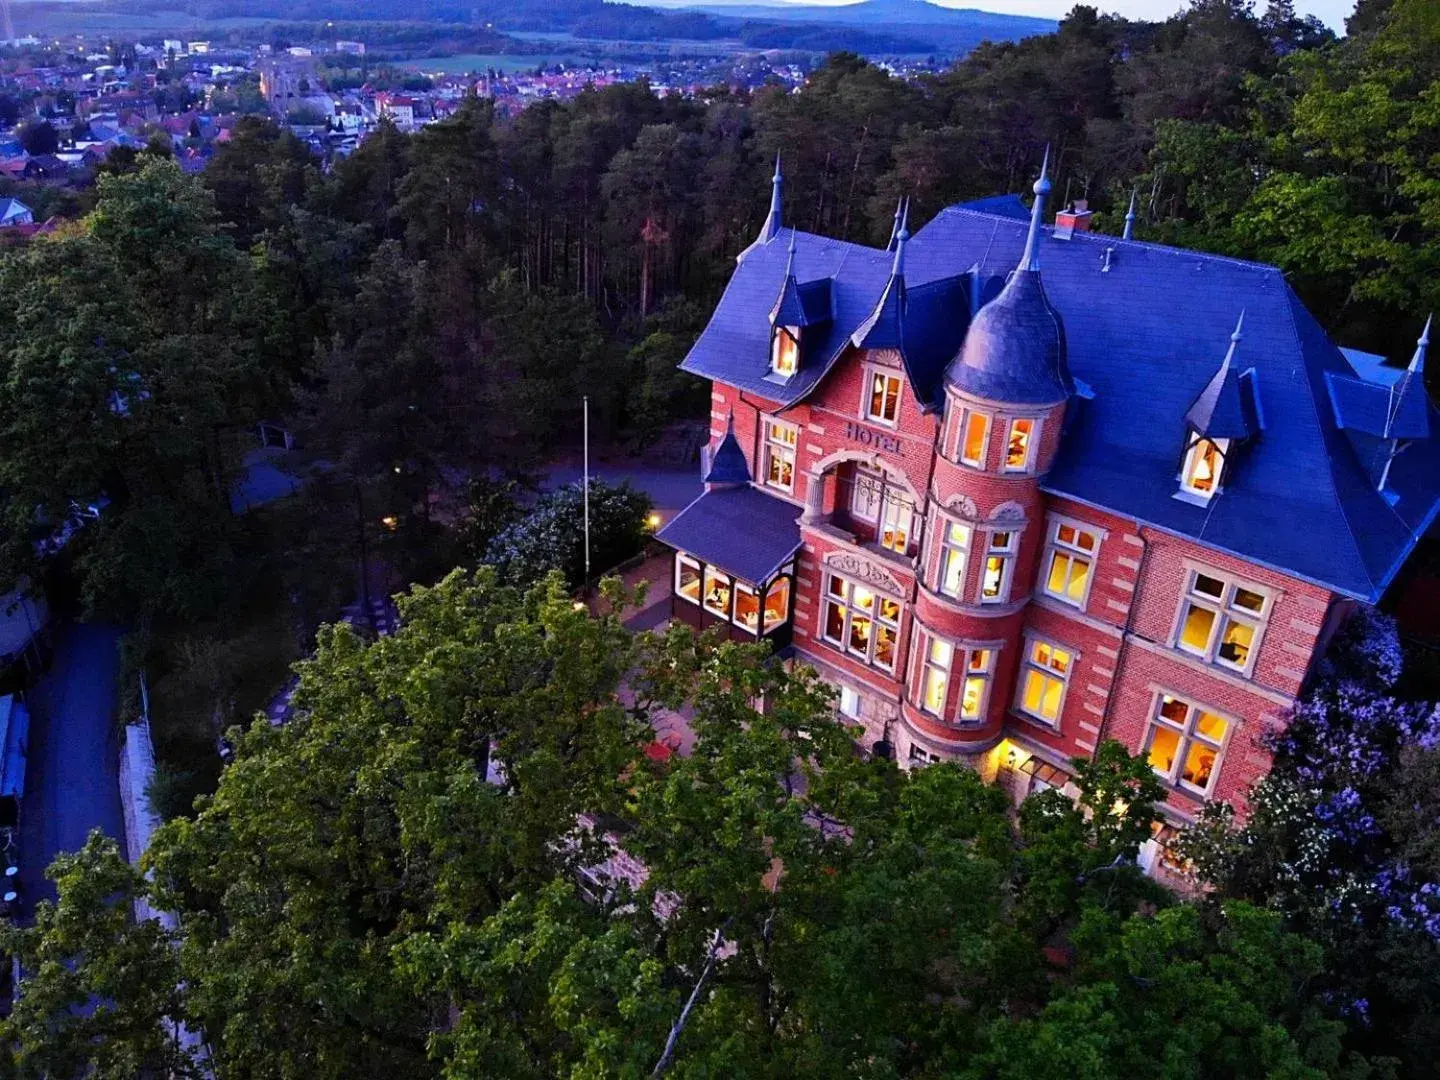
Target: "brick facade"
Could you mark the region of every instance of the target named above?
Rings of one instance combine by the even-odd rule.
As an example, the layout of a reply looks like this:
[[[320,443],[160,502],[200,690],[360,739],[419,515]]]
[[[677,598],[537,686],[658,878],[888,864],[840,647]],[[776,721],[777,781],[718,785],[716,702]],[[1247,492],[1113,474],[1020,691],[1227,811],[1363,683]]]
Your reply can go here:
[[[1046,493],[1044,477],[1060,447],[1066,405],[1016,408],[965,399],[951,388],[942,412],[927,412],[906,385],[891,425],[865,418],[874,373],[905,374],[895,353],[852,349],[806,399],[787,407],[716,381],[712,386],[711,432],[716,445],[730,421],[758,486],[803,508],[793,635],[795,656],[849,691],[864,746],[887,737],[900,763],[953,757],[971,761],[987,775],[1021,776],[1031,758],[1063,770],[1109,737],[1136,753],[1149,752],[1157,710],[1168,695],[1168,716],[1187,716],[1220,745],[1214,763],[1189,729],[1170,758],[1180,773],[1199,761],[1187,784],[1171,776],[1169,810],[1183,821],[1207,798],[1224,798],[1243,813],[1245,791],[1271,764],[1260,738],[1268,727],[1282,723],[1317,654],[1350,603],[1320,587],[1112,513]],[[1229,649],[1232,670],[1215,657],[1192,656],[1176,644],[1191,581],[1240,590],[1234,603],[1264,603],[1261,614],[1238,608],[1233,618],[1256,626],[1247,647]],[[890,656],[877,618],[866,633],[837,642],[827,632],[827,583],[833,577],[869,593],[874,615],[899,603]],[[1051,540],[1057,525],[1080,530],[1094,548],[1069,551],[1089,563],[1075,597],[1050,596]],[[889,535],[855,511],[855,487],[884,472],[885,491],[914,504]],[[766,486],[766,424],[779,421],[795,429],[790,492]],[[1014,418],[1034,422],[1026,468],[1006,471],[1007,442]],[[961,461],[966,410],[988,418],[980,466]],[[1045,720],[1023,709],[1028,655],[1062,667],[1040,668],[1031,705],[1055,715]],[[938,676],[926,684],[930,642],[951,658],[941,702]],[[969,538],[964,560],[941,551],[946,530]],[[1011,544],[999,571],[989,572],[991,544]],[[863,637],[877,653],[862,660],[845,647]],[[961,719],[966,695],[979,714]],[[970,662],[977,664],[974,688],[966,682]],[[984,594],[992,578],[1002,596]]]

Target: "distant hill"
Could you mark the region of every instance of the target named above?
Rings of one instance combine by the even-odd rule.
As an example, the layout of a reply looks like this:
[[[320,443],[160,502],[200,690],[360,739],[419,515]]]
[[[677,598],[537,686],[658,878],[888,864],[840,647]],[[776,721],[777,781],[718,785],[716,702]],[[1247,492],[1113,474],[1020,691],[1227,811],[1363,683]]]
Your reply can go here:
[[[798,21],[853,25],[858,24],[873,28],[899,24],[924,24],[974,28],[1006,39],[1055,31],[1058,23],[1049,19],[946,7],[923,0],[864,0],[858,3],[831,6],[781,2],[767,3],[730,2],[726,0],[712,0],[708,3],[694,0],[656,0],[650,6],[703,11],[717,16],[762,19],[770,21]]]

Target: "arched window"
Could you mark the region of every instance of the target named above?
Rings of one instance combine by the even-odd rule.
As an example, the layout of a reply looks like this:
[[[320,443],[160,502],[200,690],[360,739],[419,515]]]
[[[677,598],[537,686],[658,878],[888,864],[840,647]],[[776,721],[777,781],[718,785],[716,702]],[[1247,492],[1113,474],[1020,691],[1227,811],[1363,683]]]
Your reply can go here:
[[[1182,464],[1180,480],[1182,491],[1207,501],[1217,493],[1222,481],[1226,454],[1231,440],[1223,438],[1213,439],[1197,436],[1191,441]]]

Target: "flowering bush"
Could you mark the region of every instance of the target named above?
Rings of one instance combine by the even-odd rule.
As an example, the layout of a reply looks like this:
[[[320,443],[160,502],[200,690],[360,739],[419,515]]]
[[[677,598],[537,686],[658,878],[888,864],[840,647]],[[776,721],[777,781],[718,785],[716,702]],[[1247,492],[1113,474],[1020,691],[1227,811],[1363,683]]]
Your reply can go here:
[[[484,561],[496,567],[507,582],[521,586],[536,583],[552,570],[561,570],[571,586],[578,586],[584,578],[584,485],[577,483],[542,495],[525,517],[500,531],[488,545]],[[651,505],[648,496],[623,483],[617,486],[594,479],[590,480],[591,567],[595,573],[605,572],[641,550],[645,539],[646,521]]]

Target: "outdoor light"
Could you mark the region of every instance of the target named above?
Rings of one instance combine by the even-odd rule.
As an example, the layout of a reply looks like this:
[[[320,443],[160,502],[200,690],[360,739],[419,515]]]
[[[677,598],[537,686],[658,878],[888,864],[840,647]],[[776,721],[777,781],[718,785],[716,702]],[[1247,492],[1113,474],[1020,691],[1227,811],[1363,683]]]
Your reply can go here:
[[[394,530],[398,524],[398,520],[396,516],[392,515],[387,515],[381,518],[381,522],[389,529]]]
[[[661,518],[660,514],[656,512],[653,512],[648,515],[647,522],[648,526],[652,529],[655,529],[659,527],[661,523]]]

